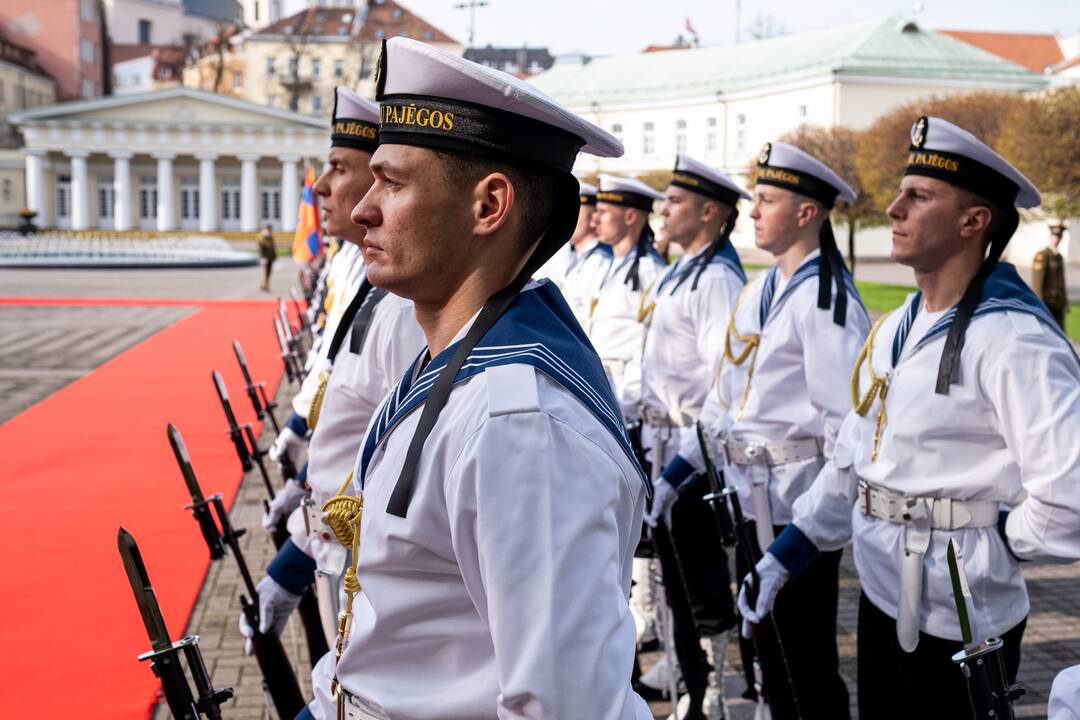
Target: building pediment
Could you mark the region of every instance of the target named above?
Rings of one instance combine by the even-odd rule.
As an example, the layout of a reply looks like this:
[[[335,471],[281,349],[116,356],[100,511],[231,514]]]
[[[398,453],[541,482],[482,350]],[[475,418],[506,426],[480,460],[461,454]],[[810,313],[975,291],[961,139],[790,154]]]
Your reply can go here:
[[[172,88],[163,90],[84,101],[63,103],[14,114],[10,118],[13,124],[27,126],[61,124],[69,127],[74,124],[92,127],[103,124],[110,127],[148,125],[155,128],[188,126],[195,128],[206,125],[217,127],[226,126],[304,130],[327,130],[329,124],[327,119],[262,106],[238,99],[187,88]]]

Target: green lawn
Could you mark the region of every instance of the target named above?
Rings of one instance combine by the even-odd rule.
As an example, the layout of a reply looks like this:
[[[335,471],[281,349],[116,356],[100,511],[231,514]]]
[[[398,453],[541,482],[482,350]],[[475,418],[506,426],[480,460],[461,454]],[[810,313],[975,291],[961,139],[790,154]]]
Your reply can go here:
[[[1071,307],[1071,312],[1066,315],[1066,331],[1069,338],[1076,342],[1080,342],[1080,304],[1073,304]]]

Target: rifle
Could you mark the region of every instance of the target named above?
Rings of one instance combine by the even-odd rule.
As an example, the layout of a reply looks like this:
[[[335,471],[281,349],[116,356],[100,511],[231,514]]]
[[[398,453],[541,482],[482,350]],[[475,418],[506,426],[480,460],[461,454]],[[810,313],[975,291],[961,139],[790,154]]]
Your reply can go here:
[[[214,689],[198,646],[199,636],[190,635],[175,643],[171,641],[136,541],[122,526],[118,531],[117,543],[122,562],[151,643],[151,650],[138,656],[140,662],[150,660],[153,673],[161,679],[164,698],[175,720],[196,720],[204,715],[211,720],[222,720],[220,706],[234,695],[232,688]],[[193,695],[180,662],[181,652],[186,659],[198,697]]]
[[[309,339],[311,338],[311,327],[307,315],[303,310],[301,306],[300,296],[295,287],[291,287],[290,290],[291,297],[295,312],[299,320],[301,331],[308,333]]]
[[[280,351],[280,354],[288,380],[291,382],[300,382],[303,378],[303,372],[298,359],[290,349],[279,317],[275,314],[274,319],[274,328]]]
[[[749,570],[751,579],[747,586],[747,598],[752,606],[756,603],[760,580],[756,567],[762,556],[762,550],[756,548],[755,532],[742,512],[741,505],[736,488],[726,486],[723,477],[716,469],[712,461],[703,425],[699,420],[695,426],[711,492],[704,498],[714,512],[724,549],[733,547]],[[769,627],[777,646],[796,716],[802,717],[785,650],[774,615],[770,612],[768,616]],[[758,629],[753,632],[755,689],[760,707],[764,702],[765,692],[760,660]]]
[[[238,340],[234,340],[232,346],[246,384],[246,391],[255,411],[257,419],[261,421],[265,420],[268,413],[276,434],[280,434],[280,428],[273,411],[278,406],[268,398],[265,389],[265,382],[254,383],[251,375],[241,346]]]
[[[304,593],[298,608],[309,647],[309,654],[313,666],[329,649],[322,629],[317,600],[310,588]],[[263,459],[269,451],[259,448],[253,431],[250,425],[244,425],[242,439],[238,444],[234,441],[242,468],[246,471],[254,465],[258,467],[270,501],[276,496]],[[230,435],[234,436],[240,432],[233,414],[226,387],[218,371],[213,371],[214,384],[230,427]],[[275,548],[280,549],[290,537],[287,527],[287,518],[281,517],[271,531],[271,535]],[[264,511],[269,512],[269,501],[264,499]]]
[[[300,362],[301,367],[306,366],[307,358],[306,349],[300,339],[295,333],[292,325],[288,318],[286,307],[283,299],[278,298],[278,313],[288,346]]]
[[[231,550],[248,595],[240,594],[242,611],[254,633],[252,639],[254,653],[263,677],[263,687],[281,718],[295,717],[306,704],[279,636],[275,633],[259,633],[259,611],[257,591],[239,544],[239,538],[246,533],[246,529],[234,530],[220,493],[205,499],[193,470],[186,448],[178,431],[170,424],[168,428],[169,439],[192,500],[186,508],[191,509],[207,542],[212,559],[222,558],[226,548]],[[215,538],[208,538],[204,518],[209,517],[211,505],[221,529]]]
[[[1004,664],[1004,644],[1000,638],[991,637],[976,643],[972,623],[973,612],[968,612],[973,600],[964,569],[962,552],[955,539],[950,539],[947,556],[954,598],[957,608],[962,637],[963,649],[952,656],[952,661],[958,664],[967,682],[969,699],[975,718],[996,718],[1000,720],[1014,720],[1013,703],[1027,692],[1019,682],[1009,685]]]

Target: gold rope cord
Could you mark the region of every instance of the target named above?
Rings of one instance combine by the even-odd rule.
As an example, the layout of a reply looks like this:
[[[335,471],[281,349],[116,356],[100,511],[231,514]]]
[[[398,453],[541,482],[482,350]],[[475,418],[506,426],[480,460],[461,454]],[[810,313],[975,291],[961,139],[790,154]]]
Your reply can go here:
[[[328,385],[329,373],[325,370],[320,372],[319,377],[319,383],[316,391],[312,399],[308,415],[308,425],[311,430],[314,430],[319,419],[321,411]]]
[[[741,419],[748,399],[756,361],[757,352],[760,342],[760,335],[742,335],[737,331],[735,319],[738,311],[747,294],[750,285],[746,284],[737,298],[731,314],[725,335],[724,353],[717,371],[717,389],[718,399],[724,407],[729,407],[728,403],[724,402],[720,395],[720,374],[725,360],[730,362],[737,366],[742,366],[750,357],[750,364],[747,370],[747,379],[742,395],[736,419]],[[732,348],[732,339],[733,335],[737,342],[742,343],[743,347],[738,356],[734,355]]]
[[[879,452],[882,434],[886,421],[885,403],[889,387],[888,378],[876,374],[872,362],[873,346],[877,332],[889,315],[885,314],[875,322],[856,360],[851,379],[851,396],[853,408],[858,415],[865,417],[876,399],[880,400],[876,423],[871,462],[876,462]],[[860,381],[861,369],[865,363],[871,384],[866,394],[861,394]]]
[[[346,595],[346,605],[339,618],[338,631],[335,654],[335,671],[331,686],[331,692],[335,697],[340,686],[337,674],[337,666],[344,651],[348,644],[348,639],[351,632],[354,599],[361,589],[357,574],[361,520],[363,509],[363,497],[343,495],[354,477],[351,470],[338,493],[323,504],[322,508],[326,515],[327,522],[341,545],[351,548],[352,563],[346,570],[343,583]]]

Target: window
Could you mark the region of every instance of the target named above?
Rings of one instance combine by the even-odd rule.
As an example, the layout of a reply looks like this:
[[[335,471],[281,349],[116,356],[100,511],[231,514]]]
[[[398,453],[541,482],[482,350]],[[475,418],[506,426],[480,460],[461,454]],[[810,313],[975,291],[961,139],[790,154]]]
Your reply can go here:
[[[647,156],[652,155],[655,151],[655,140],[653,135],[654,127],[654,122],[645,122],[643,125],[643,154]]]
[[[611,125],[611,132],[614,134],[620,134],[623,130],[623,125],[616,123]]]
[[[392,17],[395,19],[400,19],[403,14],[402,8],[397,7],[392,10]]]
[[[151,43],[151,36],[152,24],[150,20],[146,19],[140,19],[138,22],[138,40],[139,44],[147,45]]]
[[[685,130],[687,126],[686,120],[678,120],[676,123],[676,129],[681,130]]]
[[[312,98],[312,114],[321,112],[322,108],[322,98],[318,95],[314,95]]]
[[[94,5],[93,0],[80,0],[80,16],[83,21],[90,22],[94,22],[95,18],[94,11]]]
[[[94,64],[94,45],[88,38],[82,38],[80,42],[80,55],[83,62],[89,64]]]
[[[423,35],[423,39],[426,41],[431,41],[433,38],[433,33],[430,31],[424,31]]]
[[[260,18],[259,6],[259,2],[255,1],[253,5],[253,18],[255,23],[258,23]]]
[[[233,79],[233,90],[241,90],[243,86],[243,76],[242,72],[238,71],[234,71],[232,75]]]
[[[644,125],[644,131],[647,132],[652,132],[654,129],[654,123],[652,122],[645,122]]]
[[[2,186],[2,190],[0,190],[0,196],[5,204],[10,202],[12,193],[12,183],[10,179],[4,178]]]
[[[808,114],[808,110],[806,105],[800,105],[799,108],[799,120],[805,120]]]
[[[290,57],[288,60],[288,74],[291,76],[296,76],[298,72],[298,59],[295,57]]]
[[[320,75],[321,67],[321,58],[316,58],[311,59],[311,69],[312,75],[316,77]]]
[[[227,219],[231,217],[230,212],[230,198],[232,193],[226,189],[221,192],[221,209],[222,217]]]
[[[114,216],[115,193],[115,188],[113,184],[113,178],[108,176],[104,176],[98,178],[98,215],[100,220],[105,220]]]
[[[276,73],[276,68],[275,57],[271,56],[267,58],[266,71],[267,75],[273,77]]]
[[[168,66],[162,66],[159,70],[159,79],[164,80],[168,80],[172,78],[172,68]]]
[[[3,103],[5,101],[5,97],[3,80],[0,80],[0,103]]]
[[[66,218],[70,216],[70,176],[59,176],[57,180],[57,191],[56,204],[58,217]]]
[[[685,154],[686,150],[687,140],[685,133],[680,133],[676,135],[676,154]]]
[[[334,77],[339,79],[344,77],[344,59],[335,59],[334,64]]]
[[[81,83],[82,89],[82,94],[84,98],[93,98],[96,94],[95,89],[96,91],[95,83],[91,80],[84,78]]]
[[[706,135],[706,152],[715,152],[717,149],[716,134],[717,118],[713,117],[706,118],[706,126],[707,130]]]
[[[738,114],[736,118],[737,129],[736,136],[736,145],[737,149],[741,150],[745,148],[745,134],[746,114]]]

